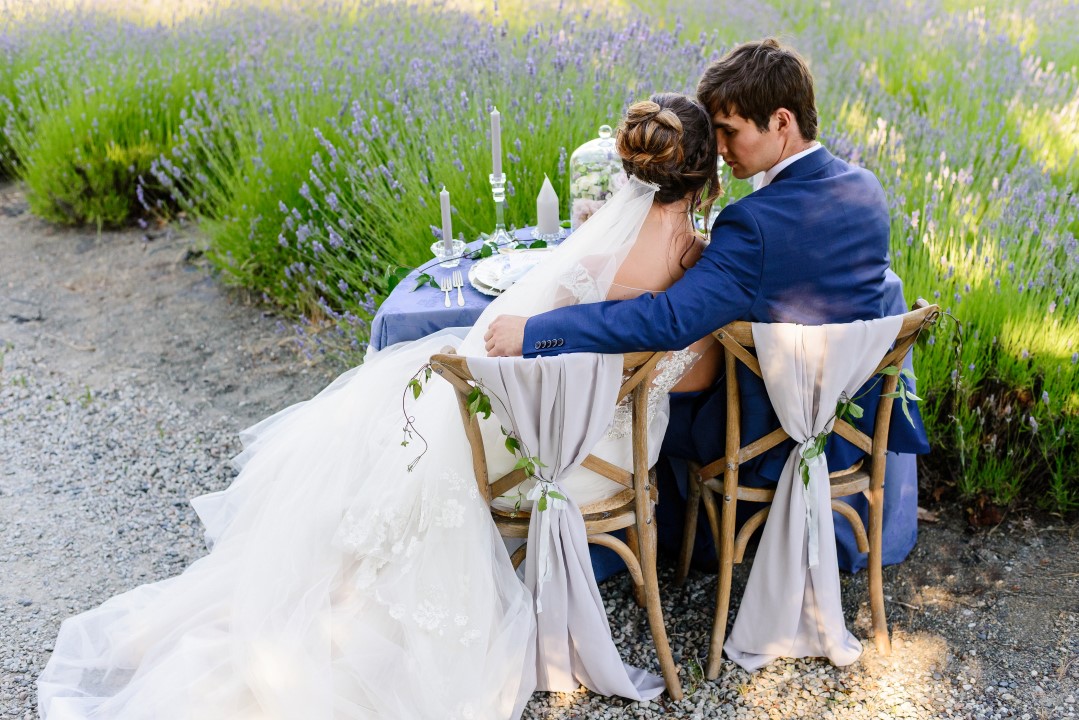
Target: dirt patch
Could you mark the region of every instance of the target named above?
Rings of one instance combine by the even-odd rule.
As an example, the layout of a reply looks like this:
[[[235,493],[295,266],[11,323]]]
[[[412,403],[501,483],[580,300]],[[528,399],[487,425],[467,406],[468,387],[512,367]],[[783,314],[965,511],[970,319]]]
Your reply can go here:
[[[97,233],[93,230],[56,227],[29,215],[23,194],[16,184],[0,187],[0,340],[12,343],[75,381],[94,387],[121,377],[133,383],[154,383],[171,388],[183,402],[205,406],[246,424],[317,392],[329,378],[331,370],[309,366],[295,353],[291,334],[278,319],[217,280],[200,253],[194,232],[175,225],[149,232],[137,230]]]

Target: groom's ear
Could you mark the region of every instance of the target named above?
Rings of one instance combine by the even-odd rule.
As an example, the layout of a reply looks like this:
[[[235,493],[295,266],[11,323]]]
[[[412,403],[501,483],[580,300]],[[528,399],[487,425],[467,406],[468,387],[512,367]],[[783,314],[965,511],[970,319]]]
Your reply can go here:
[[[771,119],[775,130],[780,133],[784,133],[788,134],[793,133],[800,135],[800,129],[795,116],[788,108],[780,107],[773,114]]]

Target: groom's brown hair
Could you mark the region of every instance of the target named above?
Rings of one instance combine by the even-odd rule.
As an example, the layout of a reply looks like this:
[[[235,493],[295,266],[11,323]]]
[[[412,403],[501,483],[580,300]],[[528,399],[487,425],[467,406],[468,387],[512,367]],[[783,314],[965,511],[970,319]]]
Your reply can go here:
[[[806,63],[793,49],[783,46],[774,37],[758,41],[745,43],[736,47],[706,69],[697,87],[697,97],[712,116],[721,112],[726,115],[737,114],[755,123],[762,132],[767,132],[771,115],[780,108],[786,108],[794,114],[803,138],[808,141],[816,139],[818,122],[814,96],[813,78]]]

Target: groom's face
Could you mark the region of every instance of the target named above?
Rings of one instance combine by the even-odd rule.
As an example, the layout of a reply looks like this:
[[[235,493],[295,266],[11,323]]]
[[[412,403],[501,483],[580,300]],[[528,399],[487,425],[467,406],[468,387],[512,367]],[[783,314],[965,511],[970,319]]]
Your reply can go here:
[[[735,178],[746,179],[771,168],[779,161],[783,151],[782,140],[771,126],[768,132],[762,132],[755,123],[737,114],[729,115],[718,111],[713,117],[718,151],[723,160],[730,168]],[[770,120],[770,125],[775,125],[775,115]]]

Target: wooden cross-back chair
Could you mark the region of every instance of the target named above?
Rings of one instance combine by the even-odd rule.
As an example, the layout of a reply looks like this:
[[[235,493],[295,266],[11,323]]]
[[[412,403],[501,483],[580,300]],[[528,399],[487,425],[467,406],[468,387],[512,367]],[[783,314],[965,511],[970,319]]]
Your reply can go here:
[[[676,581],[683,582],[688,572],[696,528],[699,503],[703,499],[719,560],[716,604],[706,674],[709,679],[715,679],[719,673],[728,617],[733,564],[741,563],[750,538],[767,520],[770,504],[753,514],[735,534],[737,502],[742,501],[771,503],[776,490],[739,484],[739,466],[790,438],[782,427],[745,445],[741,437],[741,408],[736,366],[740,362],[761,378],[760,364],[750,349],[754,347],[751,322],[737,321],[711,333],[724,346],[727,408],[725,456],[701,466],[691,462],[685,527]],[[829,473],[831,508],[845,517],[852,526],[859,551],[868,553],[869,591],[876,648],[883,655],[891,654],[882,587],[882,526],[884,474],[893,398],[882,397],[877,408],[873,436],[867,435],[844,420],[837,419],[832,430],[867,454],[852,466]],[[936,321],[940,309],[919,298],[912,311],[905,314],[894,345],[877,366],[875,374],[889,366],[900,370],[904,359],[924,327]],[[862,492],[869,504],[868,531],[855,508],[838,498]],[[884,375],[881,394],[895,392],[899,378],[897,374]],[[717,506],[716,495],[722,499],[722,511]]]
[[[656,528],[654,511],[657,495],[654,474],[648,466],[647,402],[650,376],[664,353],[641,352],[624,355],[624,379],[617,397],[619,403],[629,395],[632,409],[632,469],[625,469],[590,454],[581,465],[623,486],[615,495],[580,507],[589,542],[612,549],[625,563],[633,580],[637,604],[645,608],[668,694],[675,700],[682,699],[682,690],[666,633],[660,600],[656,566]],[[477,382],[468,368],[466,358],[452,354],[436,354],[431,359],[432,370],[451,383],[456,391],[461,417],[471,449],[477,486],[488,504],[527,479],[525,469],[516,469],[491,481],[478,417],[469,414],[467,396]],[[526,508],[513,513],[492,506],[490,512],[502,537],[527,538],[530,513]],[[528,545],[522,545],[511,557],[516,568],[524,558]],[[622,529],[626,531],[626,543],[609,533]]]

